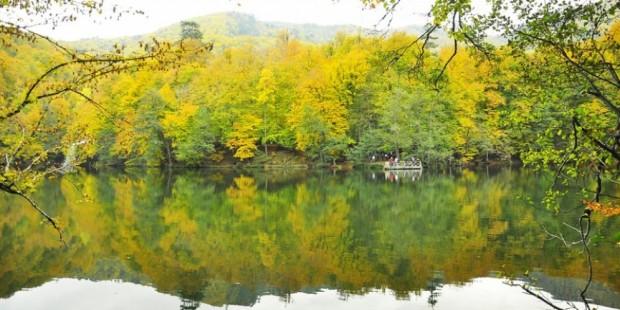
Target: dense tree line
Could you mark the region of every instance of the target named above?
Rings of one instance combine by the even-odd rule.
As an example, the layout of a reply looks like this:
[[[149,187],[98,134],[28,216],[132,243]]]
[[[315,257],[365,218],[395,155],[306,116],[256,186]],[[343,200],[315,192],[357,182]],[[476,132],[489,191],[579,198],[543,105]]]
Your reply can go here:
[[[537,105],[535,99],[545,95],[525,90],[538,86],[529,84],[526,79],[533,71],[523,71],[523,65],[534,63],[547,55],[534,52],[526,58],[512,57],[507,49],[499,60],[481,62],[473,52],[464,50],[451,61],[441,78],[439,91],[429,82],[450,55],[450,48],[438,49],[438,53],[425,55],[423,69],[414,72],[410,69],[420,60],[421,46],[409,46],[417,38],[404,33],[395,33],[386,38],[342,34],[327,44],[300,43],[283,31],[276,45],[265,49],[248,44],[214,53],[184,58],[173,68],[154,72],[121,72],[82,90],[89,95],[88,100],[75,94],[52,99],[23,113],[19,119],[23,127],[39,126],[29,148],[34,150],[51,145],[69,145],[83,141],[87,143],[78,147],[81,158],[116,164],[157,166],[164,164],[196,165],[213,164],[230,154],[241,161],[279,150],[298,151],[319,162],[364,161],[374,154],[392,153],[402,157],[415,156],[429,163],[456,161],[466,163],[491,156],[503,159],[526,152],[531,143],[540,133],[538,128],[554,128],[555,119],[544,114],[554,107],[544,102]],[[55,51],[21,42],[19,55],[12,55],[7,47],[1,53],[4,69],[0,82],[6,86],[4,98],[21,95],[19,76],[42,70]],[[583,113],[595,113],[598,106],[594,101]],[[6,138],[22,135],[16,131],[4,133]],[[201,44],[196,40],[190,40],[184,44]],[[398,52],[397,61],[389,56]],[[68,153],[68,147],[57,152]]]
[[[469,162],[493,158],[504,159],[529,153],[533,148],[554,147],[566,138],[556,116],[561,113],[548,97],[561,95],[554,86],[540,91],[540,80],[531,77],[544,69],[535,65],[550,56],[542,50],[515,57],[508,47],[501,47],[497,59],[479,59],[474,50],[463,50],[453,57],[435,85],[432,79],[451,56],[451,48],[437,48],[438,53],[426,53],[421,59],[422,43],[410,46],[418,38],[404,33],[395,33],[386,38],[342,34],[327,44],[312,44],[299,42],[283,31],[276,45],[268,48],[258,48],[250,44],[227,49],[222,52],[182,58],[174,68],[152,72],[121,72],[82,90],[89,94],[88,100],[74,94],[50,100],[23,113],[19,120],[25,126],[40,126],[32,138],[31,149],[45,148],[47,144],[69,145],[83,141],[87,143],[78,147],[80,158],[116,164],[156,166],[166,164],[195,165],[216,164],[229,154],[242,161],[280,150],[298,151],[321,163],[348,161],[361,162],[376,154],[391,153],[404,158],[413,156],[424,159],[428,163]],[[5,87],[5,97],[18,96],[21,90],[17,81],[22,74],[40,69],[55,52],[22,42],[18,47],[22,52],[13,56],[6,47],[2,52],[4,70],[1,81]],[[600,113],[601,102],[593,101],[581,106],[581,113]],[[423,60],[425,65],[415,72],[410,69]],[[541,145],[541,129],[550,130]],[[22,135],[19,131],[5,133],[5,137]],[[198,40],[189,39],[184,44],[200,44]],[[57,151],[67,154],[68,148]]]
[[[200,39],[200,25],[186,23],[180,34],[182,41],[166,42],[155,40],[135,46],[116,45],[113,51],[93,54],[78,51],[32,31],[21,13],[26,13],[35,25],[37,17],[50,13],[52,25],[74,20],[78,16],[118,11],[97,1],[78,2],[56,1],[37,7],[29,0],[22,0],[0,5],[4,13],[0,22],[0,101],[0,152],[3,170],[0,176],[0,190],[23,196],[45,176],[57,171],[64,156],[63,169],[85,160],[107,164],[150,166],[219,164],[232,157],[239,161],[268,162],[275,152],[292,151],[318,163],[363,162],[373,155],[389,153],[402,158],[419,157],[427,163],[469,163],[478,160],[519,158],[527,163],[558,170],[557,181],[571,182],[595,195],[591,202],[599,203],[605,181],[616,182],[620,147],[617,61],[620,50],[617,21],[619,4],[602,0],[579,3],[552,0],[541,6],[520,1],[489,1],[490,11],[478,16],[469,1],[436,1],[430,13],[433,21],[419,37],[397,32],[386,37],[340,34],[326,44],[312,44],[299,41],[285,31],[270,45],[251,43],[214,49],[209,38]],[[509,42],[502,47],[493,47],[483,41],[485,32],[492,28]],[[444,30],[455,43],[449,46],[433,46],[432,34],[439,29]],[[393,10],[400,1],[362,0],[365,5]],[[72,9],[54,15],[54,5]],[[185,50],[211,50],[205,53],[188,55]]]

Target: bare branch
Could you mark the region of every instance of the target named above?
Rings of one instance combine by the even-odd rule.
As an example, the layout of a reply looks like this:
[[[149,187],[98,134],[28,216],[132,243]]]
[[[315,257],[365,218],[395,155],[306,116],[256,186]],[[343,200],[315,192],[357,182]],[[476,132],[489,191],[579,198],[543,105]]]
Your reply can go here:
[[[580,243],[582,241],[569,242],[564,238],[562,234],[558,235],[550,233],[543,224],[536,220],[535,220],[544,231],[545,233],[554,239],[557,239],[563,242],[566,247],[571,247],[575,245]]]
[[[58,222],[43,211],[34,200],[24,193],[17,189],[12,185],[7,185],[0,183],[0,190],[22,197],[46,219],[58,233],[59,237],[59,241],[66,245],[67,245],[63,238],[62,230]]]
[[[113,117],[112,118],[112,113],[110,112],[100,104],[90,97],[86,95],[83,92],[73,89],[70,91],[78,95],[86,100],[94,106],[105,115],[110,120],[115,121]],[[119,120],[123,122],[130,126],[135,128],[135,125],[123,118]]]
[[[383,16],[382,16],[374,27],[377,28],[379,24],[380,23],[386,20],[387,20],[387,26],[389,27],[391,24],[393,20],[393,13],[399,4],[401,0],[395,0],[389,7],[385,7],[385,12]]]
[[[484,54],[487,61],[491,62],[491,53],[485,47],[480,44],[464,31],[465,29],[463,26],[462,19],[460,15],[459,17],[459,27],[462,31],[463,29],[463,34],[467,42],[468,42],[477,50],[483,53]]]
[[[554,309],[559,310],[565,310],[555,305],[550,301],[546,298],[536,293],[531,290],[524,284],[520,286],[525,292],[533,296],[542,301],[546,304]]]
[[[398,49],[395,56],[391,58],[387,66],[388,67],[400,60],[410,48],[414,46],[418,43],[423,39],[423,43],[421,49],[421,53],[418,57],[416,63],[413,68],[415,69],[420,67],[422,59],[424,55],[426,50],[426,46],[430,40],[430,35],[438,28],[437,24],[425,30],[425,32],[417,38],[405,46]]]
[[[424,38],[423,45],[422,43],[420,55],[418,57],[414,66],[413,66],[412,70],[415,70],[420,69],[421,65],[422,67],[422,62],[423,62],[427,44],[430,42],[430,36],[435,30],[439,28],[438,24],[428,28],[420,37],[420,38]],[[417,39],[416,42],[418,41]]]
[[[120,63],[136,63],[153,59],[162,61],[161,57],[165,55],[169,50],[169,45],[165,43],[161,44],[155,40],[155,47],[148,49],[147,53],[143,55],[133,56],[109,55],[97,56],[83,55],[79,55],[65,48],[61,45],[46,37],[29,31],[28,33],[38,37],[43,38],[54,45],[58,49],[60,49],[71,56],[71,60],[57,64],[49,69],[37,78],[28,88],[22,101],[5,114],[0,116],[0,121],[7,119],[21,112],[27,106],[35,101],[34,98],[39,99],[51,97],[70,91],[70,88],[64,87],[33,97],[35,90],[40,87],[43,82],[57,72],[76,65],[83,65],[96,64],[105,65],[101,68],[95,68],[88,70],[77,79],[74,83],[83,84],[115,72],[120,72],[130,70],[131,66],[125,66],[117,68],[112,66]],[[105,70],[108,68],[112,68],[112,70]]]
[[[581,216],[579,221],[580,227],[580,231],[584,248],[586,252],[587,262],[588,262],[589,274],[588,282],[580,294],[586,306],[586,309],[590,309],[589,304],[585,295],[592,281],[593,275],[593,270],[590,251],[586,240],[590,232],[591,224],[590,216],[588,211],[586,209],[586,213]],[[584,232],[584,218],[587,222],[586,230]]]
[[[454,41],[454,47],[453,52],[449,59],[445,62],[443,67],[439,74],[436,78],[434,82],[434,84],[435,90],[439,90],[438,84],[440,79],[443,75],[448,66],[452,61],[457,54],[458,50],[458,43],[456,39]]]
[[[453,52],[452,54],[448,60],[444,65],[441,71],[434,81],[434,86],[436,91],[440,90],[439,89],[438,84],[440,79],[443,75],[448,66],[452,61],[457,54],[458,50],[458,42],[455,38],[454,41]],[[453,14],[452,19],[452,32],[454,33],[456,29],[456,20],[457,14],[456,10]]]

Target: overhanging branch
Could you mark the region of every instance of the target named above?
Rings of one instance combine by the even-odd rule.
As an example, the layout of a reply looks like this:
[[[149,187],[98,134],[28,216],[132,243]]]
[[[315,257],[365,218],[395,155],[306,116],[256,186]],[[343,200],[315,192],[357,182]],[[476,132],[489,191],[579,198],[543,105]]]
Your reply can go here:
[[[588,129],[581,125],[581,124],[577,119],[576,117],[573,117],[573,120],[574,124],[581,128],[585,136],[597,146],[602,149],[609,154],[615,159],[620,162],[620,154],[615,150],[609,146],[595,138],[590,134]]]
[[[6,184],[0,183],[0,190],[5,192],[19,196],[23,198],[44,217],[52,226],[57,232],[59,236],[59,241],[66,245],[67,245],[63,237],[63,233],[59,223],[40,208],[36,202],[26,194],[15,188],[14,184]]]

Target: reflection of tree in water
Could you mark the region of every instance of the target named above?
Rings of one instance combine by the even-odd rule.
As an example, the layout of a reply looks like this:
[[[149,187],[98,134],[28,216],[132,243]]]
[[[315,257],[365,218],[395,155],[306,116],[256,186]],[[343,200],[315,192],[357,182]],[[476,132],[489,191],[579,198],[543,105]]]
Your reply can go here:
[[[585,286],[587,281],[586,279],[572,278],[564,278],[551,276],[540,272],[533,272],[528,279],[532,285],[538,287],[552,295],[554,299],[568,301],[580,302],[579,293]],[[588,290],[588,297],[608,307],[620,308],[620,293],[616,292],[613,288],[605,286],[597,282],[592,282]],[[535,282],[531,280],[535,278]]]
[[[258,297],[257,291],[238,284],[228,284],[220,280],[213,280],[203,291],[199,292],[178,291],[181,301],[181,310],[194,310],[199,308],[202,302],[207,302],[208,304],[220,306],[225,305],[237,305],[250,307],[257,303]]]
[[[427,289],[430,293],[428,300],[429,305],[434,308],[434,305],[437,304],[438,300],[437,300],[440,295],[440,291],[443,286],[444,278],[443,273],[439,271],[435,271],[431,279],[428,283],[427,285]]]
[[[442,284],[463,282],[501,268],[507,274],[515,274],[535,264],[542,270],[559,270],[574,260],[573,256],[553,255],[559,259],[546,259],[555,249],[538,236],[541,227],[532,219],[541,217],[531,208],[523,208],[512,199],[512,194],[544,195],[542,180],[510,170],[496,175],[479,174],[464,170],[457,174],[437,173],[425,170],[422,177],[401,187],[383,181],[382,174],[363,176],[369,172],[341,174],[322,174],[304,179],[290,175],[286,180],[302,180],[295,183],[275,182],[279,175],[261,175],[262,183],[245,176],[204,176],[195,172],[173,176],[168,181],[156,172],[135,178],[125,174],[74,175],[75,183],[66,182],[65,177],[45,183],[36,195],[59,198],[53,203],[72,215],[67,229],[81,234],[72,241],[86,246],[72,246],[72,271],[55,269],[67,255],[39,224],[37,217],[7,209],[2,221],[3,235],[0,245],[5,261],[25,264],[0,271],[0,291],[6,297],[22,287],[37,285],[41,266],[49,266],[49,278],[75,274],[76,269],[100,279],[122,279],[133,282],[150,283],[160,291],[180,296],[183,309],[194,309],[204,303],[216,306],[231,305],[254,305],[262,295],[280,296],[283,303],[290,302],[291,295],[311,287],[332,289],[362,296],[374,287],[381,286],[394,291],[397,299],[408,298],[412,292],[429,291],[429,306],[437,305]],[[601,248],[597,257],[611,272],[594,277],[617,288],[618,263],[609,247]],[[551,228],[562,227],[562,222],[544,212],[541,221]],[[85,203],[73,183],[84,184],[83,189],[92,199]],[[117,261],[121,250],[123,264],[106,264],[102,270],[102,260]],[[13,201],[0,196],[0,204],[11,206]],[[28,247],[18,247],[15,240],[22,240]],[[24,231],[32,232],[25,237],[19,234]],[[594,299],[602,303],[606,295]],[[52,244],[40,244],[43,238]],[[95,263],[91,257],[102,257]]]

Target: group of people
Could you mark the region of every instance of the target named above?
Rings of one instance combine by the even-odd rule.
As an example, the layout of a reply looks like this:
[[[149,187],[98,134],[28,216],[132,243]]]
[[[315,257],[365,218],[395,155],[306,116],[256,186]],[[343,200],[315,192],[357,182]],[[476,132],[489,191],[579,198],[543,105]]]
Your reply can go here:
[[[400,158],[396,157],[391,156],[389,159],[389,163],[391,167],[392,166],[398,165],[399,159]],[[420,161],[414,157],[411,157],[411,163],[415,165],[415,164]]]
[[[391,166],[397,165],[398,163],[398,157],[392,157],[392,155],[389,159],[389,162]]]

